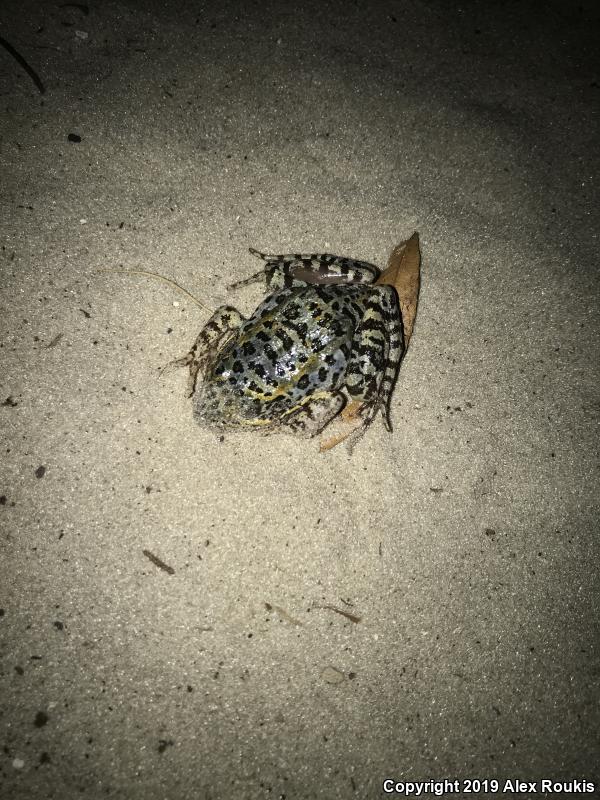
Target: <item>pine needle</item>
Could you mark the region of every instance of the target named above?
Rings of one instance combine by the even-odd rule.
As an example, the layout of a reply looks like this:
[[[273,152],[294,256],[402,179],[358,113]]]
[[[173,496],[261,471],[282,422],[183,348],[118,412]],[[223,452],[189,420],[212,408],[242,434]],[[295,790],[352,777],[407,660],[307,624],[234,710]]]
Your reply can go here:
[[[199,300],[173,280],[160,274],[144,270],[136,269],[112,268],[98,268],[96,272],[104,272],[125,274],[142,275],[158,279],[174,287],[184,294],[196,304],[196,305],[212,314],[212,310],[205,304]]]

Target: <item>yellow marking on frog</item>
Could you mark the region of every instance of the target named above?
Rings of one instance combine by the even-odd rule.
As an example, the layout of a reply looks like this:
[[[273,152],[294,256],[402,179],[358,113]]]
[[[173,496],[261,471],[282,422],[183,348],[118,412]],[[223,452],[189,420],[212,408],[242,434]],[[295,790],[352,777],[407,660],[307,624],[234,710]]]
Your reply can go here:
[[[303,409],[306,405],[314,400],[325,399],[329,398],[331,396],[331,392],[325,391],[318,391],[303,399],[303,400],[281,414],[281,420]],[[274,427],[277,423],[273,419],[269,420],[257,419],[250,419],[238,421],[239,426],[240,425],[251,427],[264,427],[269,426]]]

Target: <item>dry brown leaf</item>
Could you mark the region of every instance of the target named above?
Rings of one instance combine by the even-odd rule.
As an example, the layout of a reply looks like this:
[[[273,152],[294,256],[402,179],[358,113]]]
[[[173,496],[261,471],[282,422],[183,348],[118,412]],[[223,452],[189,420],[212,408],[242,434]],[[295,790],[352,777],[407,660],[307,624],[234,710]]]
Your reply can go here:
[[[408,240],[396,246],[390,255],[386,269],[377,280],[375,284],[386,284],[394,286],[398,294],[403,320],[405,347],[405,353],[412,335],[417,310],[420,281],[420,260],[419,235],[416,231]]]
[[[332,449],[345,440],[356,430],[360,427],[362,421],[349,422],[342,420],[341,415],[329,426],[329,431],[338,429],[334,433],[326,438],[321,439],[319,447],[319,452],[325,452]]]
[[[375,283],[394,286],[398,294],[403,319],[405,354],[412,334],[417,310],[420,281],[420,260],[419,235],[416,231],[409,239],[397,245],[390,255],[387,266]],[[350,435],[359,429],[362,423],[360,412],[362,404],[356,401],[350,401],[330,427],[328,437],[321,440],[320,447],[321,452],[329,450],[346,440]]]
[[[343,420],[347,422],[354,422],[355,420],[360,419],[360,411],[362,407],[362,403],[355,400],[351,400],[344,408],[340,415]]]

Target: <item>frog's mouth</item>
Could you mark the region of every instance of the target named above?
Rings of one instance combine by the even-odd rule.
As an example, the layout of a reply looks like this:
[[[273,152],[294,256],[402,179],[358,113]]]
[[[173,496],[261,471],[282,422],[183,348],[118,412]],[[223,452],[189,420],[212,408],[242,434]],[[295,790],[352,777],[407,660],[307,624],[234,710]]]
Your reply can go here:
[[[287,408],[283,405],[276,411],[271,406],[268,412],[274,416],[267,418],[256,418],[240,419],[235,427],[246,427],[266,429],[279,427],[288,423],[298,414],[303,411],[310,402],[321,399],[327,399],[331,396],[330,392],[324,391],[317,391],[302,399],[302,401],[296,403],[292,406]]]
[[[261,417],[258,406],[259,396],[251,397],[245,394],[241,396],[229,391],[221,384],[202,384],[194,399],[193,412],[194,419],[203,426],[217,429],[234,428],[240,429],[249,427],[264,428],[274,427],[277,423],[270,414],[271,410],[266,402],[268,398],[262,398],[262,402],[268,416]]]
[[[223,391],[223,386],[214,385],[203,385],[196,396],[193,409],[194,420],[203,426],[218,429],[257,429],[268,432],[288,423],[312,401],[328,398],[331,394],[326,391],[316,391],[294,402],[284,391],[266,397],[258,392],[246,393],[239,395]]]

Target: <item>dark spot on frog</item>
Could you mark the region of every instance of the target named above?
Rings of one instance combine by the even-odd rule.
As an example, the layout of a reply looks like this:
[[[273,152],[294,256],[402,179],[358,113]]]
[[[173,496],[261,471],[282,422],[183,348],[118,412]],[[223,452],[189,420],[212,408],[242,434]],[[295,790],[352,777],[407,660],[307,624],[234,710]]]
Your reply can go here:
[[[262,330],[257,332],[255,338],[262,342],[266,342],[270,341],[271,337],[264,331],[263,332]]]
[[[328,374],[328,370],[323,366],[319,369],[318,374],[318,378],[320,382],[320,383],[324,384],[326,380]]]
[[[283,331],[279,330],[275,334],[280,340],[284,349],[287,351],[291,351],[293,347],[294,343],[291,337],[290,337]]]
[[[81,138],[78,134],[70,133],[67,138],[69,142],[75,143],[79,143],[81,142]]]
[[[158,747],[157,749],[160,754],[164,753],[168,746],[174,746],[174,741],[171,739],[167,740],[161,739],[159,741]]]
[[[43,478],[46,472],[46,467],[42,465],[40,465],[35,471],[35,477],[39,479]]]
[[[256,375],[260,378],[264,378],[266,374],[266,371],[262,365],[258,362],[249,362],[249,369]]]
[[[240,373],[244,372],[244,366],[239,360],[235,360],[232,366],[232,370],[236,373],[240,374]]]
[[[7,501],[7,499],[6,495],[2,495],[1,497],[0,495],[0,505],[6,505]]]
[[[38,711],[35,717],[34,722],[34,727],[40,728],[46,725],[49,719],[46,713],[42,711]]]
[[[309,384],[309,376],[305,374],[297,381],[297,387],[303,390],[307,388]]]
[[[297,334],[299,338],[304,339],[308,336],[308,327],[306,323],[302,322],[293,324],[288,322],[288,328],[293,331]]]
[[[345,330],[344,326],[340,319],[331,320],[330,327],[334,334],[338,337],[343,337]]]
[[[14,668],[16,673],[21,676],[24,675],[24,669],[20,665],[16,665]]]
[[[263,388],[254,381],[250,379],[246,385],[250,391],[259,393],[263,392]],[[270,396],[273,394],[270,392],[264,392],[264,396]]]
[[[44,751],[40,754],[39,763],[41,764],[45,764],[50,763],[51,760],[49,754],[45,751]]]
[[[64,623],[58,620],[57,620],[53,622],[54,627],[59,631],[65,630],[64,629]]]
[[[18,404],[13,398],[12,396],[8,396],[2,403],[2,406],[7,407],[16,407]]]

